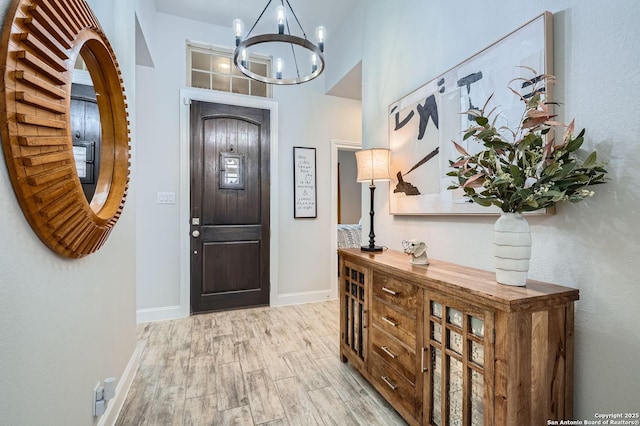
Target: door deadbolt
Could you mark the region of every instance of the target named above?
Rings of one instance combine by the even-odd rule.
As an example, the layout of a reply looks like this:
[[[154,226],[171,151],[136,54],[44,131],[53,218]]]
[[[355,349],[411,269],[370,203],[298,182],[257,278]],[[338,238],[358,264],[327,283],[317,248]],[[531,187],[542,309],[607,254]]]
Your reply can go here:
[[[194,230],[192,233],[192,235],[195,239],[196,238],[200,236],[200,232],[198,230]]]

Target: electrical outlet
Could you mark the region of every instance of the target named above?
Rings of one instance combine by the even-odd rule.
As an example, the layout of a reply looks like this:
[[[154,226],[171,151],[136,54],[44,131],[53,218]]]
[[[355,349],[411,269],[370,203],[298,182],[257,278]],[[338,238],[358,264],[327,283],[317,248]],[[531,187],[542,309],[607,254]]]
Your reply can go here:
[[[98,417],[103,415],[104,414],[106,410],[105,405],[105,401],[103,400],[99,400],[101,401],[96,401],[94,409],[94,417]]]
[[[104,389],[100,382],[98,382],[93,391],[93,415],[94,417],[103,415],[105,411]]]

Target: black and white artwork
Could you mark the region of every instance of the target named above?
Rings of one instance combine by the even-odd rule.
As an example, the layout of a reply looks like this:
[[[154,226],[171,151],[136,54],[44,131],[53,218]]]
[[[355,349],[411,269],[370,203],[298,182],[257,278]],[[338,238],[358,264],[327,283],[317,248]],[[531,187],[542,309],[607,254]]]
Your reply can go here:
[[[447,190],[452,178],[447,176],[450,161],[460,156],[452,144],[453,139],[470,152],[478,151],[482,146],[474,147],[471,140],[462,142],[463,133],[472,123],[472,118],[465,112],[471,109],[480,109],[492,94],[490,107],[496,107],[499,114],[500,125],[514,127],[519,123],[524,109],[522,103],[508,88],[514,78],[523,77],[530,78],[531,71],[521,67],[528,67],[547,74],[552,74],[552,13],[546,12],[470,58],[390,105],[388,118],[391,155],[390,214],[497,214],[500,210],[479,206],[463,196],[463,192]]]

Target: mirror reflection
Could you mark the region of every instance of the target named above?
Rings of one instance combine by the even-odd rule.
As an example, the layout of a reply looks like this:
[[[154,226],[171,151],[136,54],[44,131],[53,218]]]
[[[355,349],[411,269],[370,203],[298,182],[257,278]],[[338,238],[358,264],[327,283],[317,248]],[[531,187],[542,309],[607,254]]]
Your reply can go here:
[[[90,205],[95,193],[100,170],[101,134],[100,116],[95,92],[91,78],[81,55],[79,55],[74,67],[74,73],[71,94],[70,110],[71,116],[71,134],[76,168],[86,199]]]

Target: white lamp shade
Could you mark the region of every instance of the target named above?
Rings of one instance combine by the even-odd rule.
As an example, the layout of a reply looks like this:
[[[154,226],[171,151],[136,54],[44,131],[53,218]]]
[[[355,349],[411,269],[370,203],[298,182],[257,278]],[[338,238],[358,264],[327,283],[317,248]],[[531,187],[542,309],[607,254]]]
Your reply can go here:
[[[357,182],[380,181],[390,180],[389,163],[390,165],[390,150],[382,148],[374,148],[372,149],[363,150],[355,152],[357,164]]]

